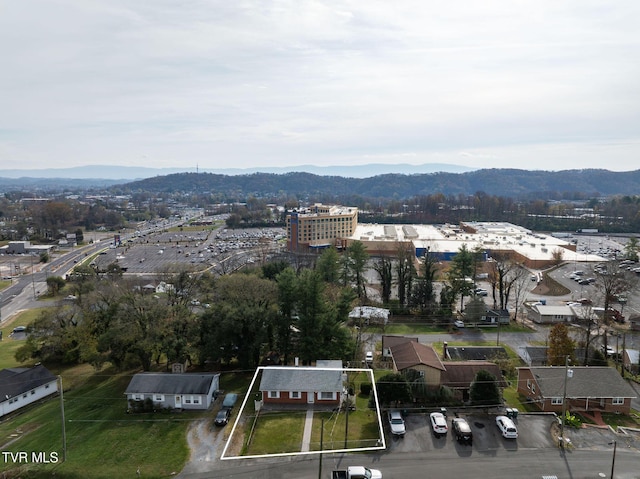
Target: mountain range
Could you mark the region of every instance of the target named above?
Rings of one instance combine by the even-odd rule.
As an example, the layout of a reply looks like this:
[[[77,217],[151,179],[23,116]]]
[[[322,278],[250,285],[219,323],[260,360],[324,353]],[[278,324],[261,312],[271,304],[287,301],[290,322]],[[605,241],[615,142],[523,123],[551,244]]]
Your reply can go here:
[[[131,167],[91,166],[61,169],[35,170],[0,170],[0,188],[5,190],[22,188],[47,190],[64,188],[83,189],[101,189],[116,188],[121,192],[145,191],[158,193],[175,192],[202,193],[241,201],[250,196],[281,198],[285,197],[346,198],[357,196],[368,198],[404,199],[419,195],[441,193],[445,195],[470,195],[481,191],[491,195],[519,198],[585,198],[603,196],[640,194],[640,171],[617,172],[601,169],[551,171],[508,169],[490,169],[470,170],[464,167],[439,164],[411,165],[374,164],[358,166],[324,167],[264,168],[273,171],[221,170],[228,173],[187,172],[170,169]],[[320,170],[325,174],[310,173],[304,168]],[[6,177],[26,173],[37,176]],[[327,174],[335,170],[342,171],[343,175]],[[446,169],[468,171],[443,171]]]
[[[387,174],[364,178],[348,178],[336,176],[320,176],[302,172],[279,174],[256,173],[249,175],[233,176],[209,174],[184,173],[158,177],[132,182],[119,187],[131,192],[142,191],[161,193],[184,192],[222,196],[240,201],[250,196],[280,198],[284,197],[347,198],[355,196],[366,198],[405,199],[420,195],[441,193],[445,195],[470,195],[481,191],[491,195],[518,198],[558,199],[563,198],[588,198],[617,195],[640,195],[640,170],[629,172],[614,172],[600,169],[568,170],[555,172],[508,169],[484,169],[462,173],[443,172],[411,175]]]
[[[64,168],[32,169],[0,169],[0,178],[5,179],[37,178],[68,179],[117,180],[121,182],[179,173],[210,173],[233,176],[257,173],[264,173],[283,174],[293,172],[305,172],[323,176],[337,176],[362,178],[391,173],[400,174],[420,174],[438,172],[452,172],[456,173],[474,170],[472,168],[456,165],[433,163],[419,165],[403,164],[377,164],[324,166],[306,165],[275,167],[244,168],[220,168],[216,169],[191,167],[187,168],[155,168],[132,166],[95,165]]]

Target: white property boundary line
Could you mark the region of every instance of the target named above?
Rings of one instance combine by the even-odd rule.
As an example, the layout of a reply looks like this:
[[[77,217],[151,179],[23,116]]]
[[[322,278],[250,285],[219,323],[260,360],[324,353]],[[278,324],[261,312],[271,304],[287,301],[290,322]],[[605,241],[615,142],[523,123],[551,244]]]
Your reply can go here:
[[[273,457],[305,455],[331,453],[358,452],[380,450],[386,449],[386,443],[382,423],[373,370],[366,368],[350,368],[346,369],[307,367],[296,367],[262,366],[257,368],[248,390],[235,421],[230,435],[221,454],[220,460],[264,458]],[[348,373],[353,372],[357,373],[364,372],[368,374],[371,380],[379,431],[380,441],[380,445],[376,446],[360,448],[330,449],[319,451],[297,452],[257,455],[235,456],[226,456],[227,450],[235,433],[235,431],[253,389],[255,383],[258,376],[264,369],[293,370],[301,370],[316,371],[320,370],[339,371],[342,373]]]

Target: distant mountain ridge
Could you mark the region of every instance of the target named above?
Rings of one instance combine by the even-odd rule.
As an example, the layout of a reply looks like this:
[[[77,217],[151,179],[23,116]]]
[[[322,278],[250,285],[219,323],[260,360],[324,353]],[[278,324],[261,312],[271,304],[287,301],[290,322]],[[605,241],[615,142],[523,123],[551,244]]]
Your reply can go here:
[[[29,169],[0,169],[0,178],[18,179],[23,178],[89,179],[118,180],[122,182],[178,173],[212,173],[233,176],[260,173],[266,173],[283,174],[293,172],[305,172],[323,176],[338,176],[362,178],[390,173],[401,174],[420,174],[436,172],[459,172],[470,171],[474,169],[465,166],[435,163],[418,165],[404,164],[376,164],[323,166],[307,165],[275,167],[239,168],[220,168],[216,169],[192,167],[186,168],[155,168],[132,166],[118,166],[108,165],[82,166],[65,168]]]
[[[369,198],[404,199],[419,195],[426,195],[440,193],[447,195],[469,195],[481,192],[497,196],[529,198],[538,196],[542,199],[561,197],[565,194],[576,194],[587,197],[640,194],[640,170],[628,172],[615,172],[600,169],[568,170],[555,172],[508,169],[485,169],[461,173],[439,173],[404,175],[387,174],[366,178],[348,178],[337,176],[321,176],[300,172],[279,175],[263,173],[235,176],[209,174],[183,173],[131,182],[118,187],[130,191],[214,193],[228,197],[245,198],[251,195],[259,197],[280,197],[288,195],[300,197],[312,195],[316,197],[340,197],[359,196]]]
[[[188,172],[165,169],[103,166],[62,169],[31,170],[58,176],[49,178],[39,177],[1,178],[7,172],[22,173],[26,170],[0,170],[0,188],[7,190],[25,188],[40,190],[68,188],[77,189],[116,189],[121,192],[131,191],[204,193],[241,200],[249,196],[281,198],[289,196],[301,198],[312,196],[329,201],[334,198],[348,199],[355,196],[370,198],[404,199],[419,195],[440,193],[446,195],[471,195],[481,191],[491,195],[519,198],[532,198],[587,197],[640,194],[640,171],[617,172],[601,169],[550,171],[507,169],[484,169],[460,172],[437,171],[441,167],[450,167],[450,165],[429,164],[425,165],[378,165],[346,166],[341,170],[352,175],[320,175],[303,171],[279,172],[255,172],[236,175],[205,172]],[[391,173],[375,174],[378,168],[383,171],[387,169],[406,170],[412,173]],[[126,178],[106,178],[107,175],[125,177],[139,174],[143,179],[132,181]],[[328,172],[334,167],[308,167]],[[363,167],[370,176],[357,177],[356,172],[364,173]],[[425,173],[414,172],[419,169],[436,171]],[[163,171],[173,171],[162,175],[158,173]],[[285,166],[274,170],[288,170]]]

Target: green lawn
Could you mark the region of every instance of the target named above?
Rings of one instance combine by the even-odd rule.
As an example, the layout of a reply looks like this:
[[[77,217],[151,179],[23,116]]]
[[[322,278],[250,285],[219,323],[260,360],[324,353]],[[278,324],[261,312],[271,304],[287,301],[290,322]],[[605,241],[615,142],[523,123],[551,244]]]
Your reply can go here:
[[[29,326],[41,312],[41,309],[32,309],[20,313],[11,318],[12,319],[2,325],[2,335],[3,339],[0,343],[0,369],[4,369],[9,367],[24,366],[28,366],[32,364],[28,363],[20,364],[16,363],[14,356],[17,350],[24,342],[23,340],[17,341],[10,338],[10,334],[15,326]]]
[[[67,461],[56,464],[23,466],[20,478],[40,478],[49,477],[105,479],[133,476],[139,466],[142,478],[163,478],[181,470],[189,454],[186,438],[186,431],[190,421],[208,413],[186,413],[126,414],[126,403],[123,393],[132,375],[107,370],[95,375],[90,368],[85,368],[86,376],[76,367],[68,382],[63,374],[65,389],[72,383],[75,387],[64,394],[64,408],[66,431]],[[17,451],[56,453],[62,459],[63,453],[60,401],[56,396],[41,405],[31,407],[11,419],[0,423],[0,448],[6,451]],[[0,464],[0,470],[6,471],[15,466],[5,463]],[[7,444],[12,436],[16,441]]]
[[[244,452],[245,455],[257,455],[299,452],[301,447],[305,420],[305,411],[295,411],[291,412],[264,412],[260,414],[250,442],[247,446]]]
[[[391,323],[384,327],[372,326],[364,328],[364,332],[384,334],[401,335],[430,334],[454,333],[458,330],[445,326],[441,326],[424,323]],[[521,325],[513,323],[509,325],[500,326],[500,332],[530,332],[531,330]],[[481,327],[482,331],[497,333],[497,327]]]

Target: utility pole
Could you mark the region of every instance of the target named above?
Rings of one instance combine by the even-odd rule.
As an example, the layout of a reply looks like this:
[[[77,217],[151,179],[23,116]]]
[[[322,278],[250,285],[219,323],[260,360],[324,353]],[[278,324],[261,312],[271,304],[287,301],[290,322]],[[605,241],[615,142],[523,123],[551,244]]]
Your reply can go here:
[[[66,460],[66,454],[67,450],[66,443],[66,434],[65,417],[64,408],[63,389],[62,376],[60,375],[58,376],[59,382],[59,393],[60,401],[61,417],[62,437],[63,455],[62,459],[64,463]]]
[[[567,386],[569,375],[569,369],[568,369],[570,358],[569,360],[569,355],[566,355],[565,360],[565,369],[564,386],[562,406],[562,414],[560,426],[561,430],[560,435],[560,444],[564,449],[564,427],[566,414]]]
[[[613,455],[611,468],[611,472],[610,479],[613,479],[614,477],[614,473],[615,459],[616,453],[617,441],[614,440],[613,443],[614,447],[613,451]]]

